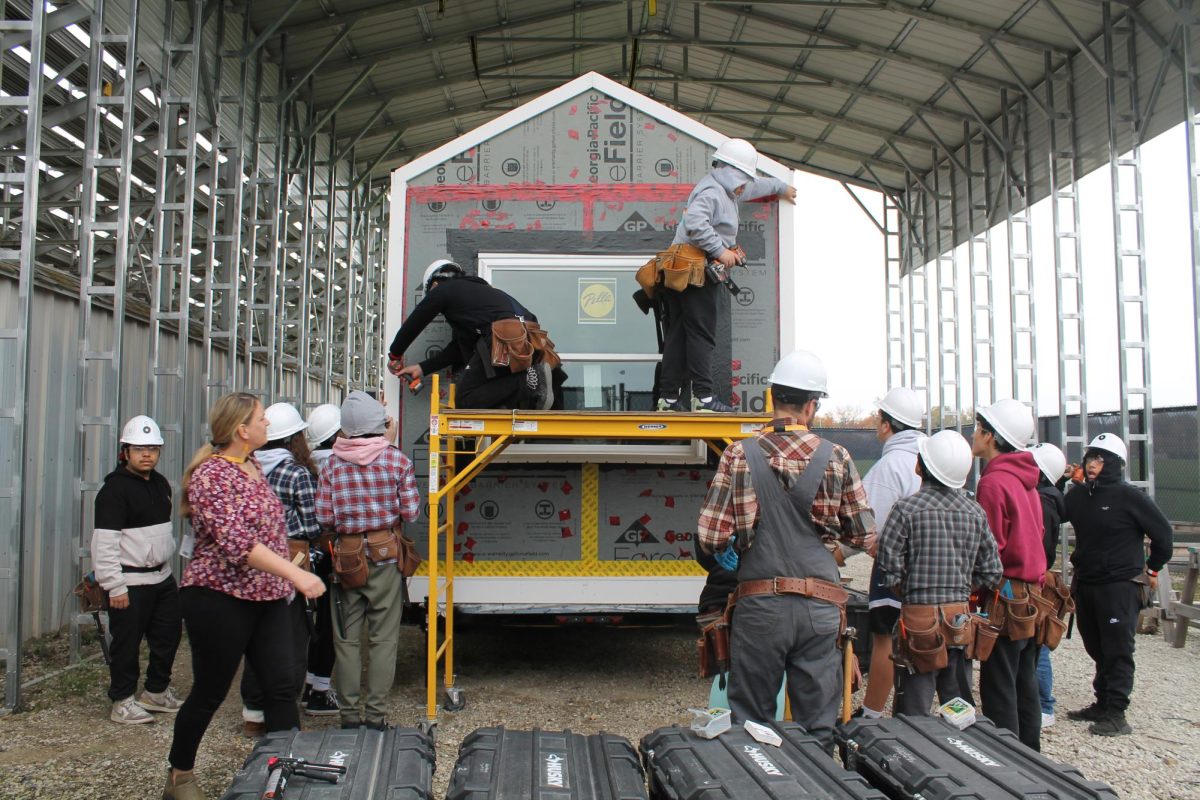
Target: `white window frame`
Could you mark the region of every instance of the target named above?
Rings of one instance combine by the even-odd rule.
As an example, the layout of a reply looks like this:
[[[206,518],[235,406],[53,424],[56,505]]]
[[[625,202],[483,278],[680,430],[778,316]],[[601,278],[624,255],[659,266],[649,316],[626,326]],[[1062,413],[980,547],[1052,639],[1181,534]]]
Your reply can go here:
[[[691,464],[706,462],[708,450],[703,440],[694,440],[686,444],[647,442],[632,444],[605,444],[589,441],[567,444],[545,443],[522,443],[510,445],[495,461],[505,463],[624,463]],[[560,272],[567,270],[583,273],[589,270],[602,269],[609,272],[628,272],[632,276],[654,253],[613,255],[521,253],[480,253],[477,257],[478,275],[492,284],[493,272],[509,270]],[[569,362],[598,361],[614,362],[633,361],[649,363],[661,361],[660,354],[632,355],[558,352],[569,369]]]

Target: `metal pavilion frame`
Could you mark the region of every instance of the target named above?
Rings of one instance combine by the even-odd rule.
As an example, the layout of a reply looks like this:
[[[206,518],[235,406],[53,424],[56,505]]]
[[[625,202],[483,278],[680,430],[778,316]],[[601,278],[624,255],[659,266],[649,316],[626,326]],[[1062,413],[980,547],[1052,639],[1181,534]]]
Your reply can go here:
[[[213,0],[95,0],[14,10],[11,1],[0,8],[5,47],[24,44],[29,54],[25,93],[0,99],[2,225],[0,259],[13,265],[19,307],[15,327],[0,331],[0,353],[7,377],[0,401],[0,434],[15,447],[0,460],[0,658],[6,671],[2,714],[21,705],[22,599],[28,590],[21,566],[28,543],[22,522],[31,516],[20,465],[31,458],[26,390],[31,365],[29,336],[35,288],[75,296],[79,307],[75,432],[77,465],[71,553],[77,572],[87,571],[93,500],[115,458],[115,444],[125,415],[148,411],[160,422],[167,442],[160,469],[175,476],[203,438],[205,409],[219,395],[242,388],[260,393],[265,403],[285,399],[306,409],[344,391],[381,387],[383,346],[377,307],[386,281],[386,183],[371,180],[373,164],[355,162],[353,148],[337,149],[331,115],[321,118],[265,57],[262,37],[252,43],[247,21]],[[347,291],[308,292],[317,272]],[[42,70],[49,50],[72,59],[52,73]],[[72,659],[77,658],[81,618],[70,616]],[[3,76],[15,79],[12,58],[5,58]],[[148,18],[160,27],[147,46]],[[144,375],[145,385],[128,386],[129,375]]]
[[[7,1],[0,6],[6,94],[0,98],[0,272],[15,285],[15,324],[0,336],[0,655],[6,673],[5,709],[19,705],[23,604],[31,594],[21,561],[32,540],[26,465],[37,450],[28,423],[34,288],[68,295],[78,301],[76,419],[72,560],[84,567],[92,502],[124,416],[147,408],[158,414],[170,441],[163,469],[174,471],[201,439],[204,407],[216,394],[244,385],[308,408],[340,389],[381,387],[388,187],[371,176],[436,143],[405,136],[416,120],[392,115],[416,90],[314,105],[306,100],[326,72],[353,72],[350,87],[364,86],[394,50],[337,56],[352,30],[379,15],[421,9],[418,0],[390,0],[316,21],[285,25],[287,12],[256,34],[220,0],[78,0],[54,4]],[[997,399],[997,370],[1012,371],[1018,397],[1033,404],[1048,385],[1033,376],[1033,292],[1009,304],[1010,367],[997,358],[997,269],[1005,268],[1024,293],[1034,269],[1027,199],[1052,197],[1060,414],[1068,455],[1077,455],[1088,438],[1078,180],[1081,176],[1080,104],[1099,95],[1077,93],[1085,70],[1101,75],[1106,106],[1119,288],[1122,431],[1148,471],[1139,477],[1153,491],[1151,402],[1144,232],[1138,149],[1166,81],[1183,81],[1195,298],[1200,309],[1200,17],[1195,0],[1088,0],[1105,14],[1098,40],[1085,42],[1051,0],[1028,0],[1014,18],[1039,5],[1058,15],[1077,47],[1071,50],[1019,34],[892,0],[859,2],[908,20],[893,43],[867,47],[826,29],[838,0],[806,2],[827,9],[818,25],[802,26],[763,6],[709,0],[702,13],[728,19],[732,31],[751,18],[809,37],[791,53],[762,42],[725,42],[701,38],[699,3],[659,3],[682,20],[691,9],[693,30],[649,31],[630,14],[629,29],[645,39],[622,51],[623,75],[684,111],[736,126],[769,153],[786,141],[858,160],[853,176],[812,170],[881,191],[886,292],[888,386],[906,382],[926,389],[927,404],[960,421],[966,384],[977,404]],[[446,70],[444,81],[505,79],[506,97],[450,106],[447,113],[466,114],[508,106],[572,77],[539,66],[565,54],[579,67],[584,54],[619,43],[584,38],[584,15],[622,2],[588,2],[570,10],[575,34],[552,52],[528,59],[515,52],[520,26],[564,15],[558,10],[501,20],[472,38],[506,48],[503,65]],[[944,25],[979,36],[979,48],[959,69],[901,51],[903,40],[917,23]],[[265,56],[266,41],[320,25],[339,31],[300,73],[285,74]],[[922,99],[868,85],[883,65],[896,63],[934,75],[940,83],[934,95]],[[809,53],[853,50],[877,59],[863,82],[806,69]],[[844,91],[848,100],[834,113],[789,95],[789,87],[815,81]],[[854,105],[869,100],[909,114],[894,130],[849,116]],[[776,89],[727,74],[735,61],[786,72]],[[790,114],[818,119],[828,126],[819,136],[798,137],[770,121]],[[1018,50],[1045,60],[1041,84],[1023,79],[1008,57]],[[829,142],[836,126],[886,140],[874,151]],[[719,102],[721,85],[770,104],[768,114]],[[1003,98],[998,119],[985,119],[970,97],[981,89]],[[687,65],[687,53],[719,53],[721,66],[711,75]],[[435,59],[446,45],[422,16],[422,52]],[[1173,29],[1165,35],[1146,22],[1147,7],[1169,7]],[[1005,78],[986,77],[970,67],[986,55],[1006,68]],[[682,82],[708,87],[706,101],[689,105],[678,92]],[[339,113],[368,108],[370,118],[356,129],[341,124]],[[144,361],[145,380],[131,390],[119,378]],[[1153,76],[1138,73],[1138,53],[1160,55]],[[962,126],[962,144],[946,144],[945,121]],[[683,50],[683,71],[670,69],[662,54]],[[932,154],[932,168],[911,163],[917,151]],[[1035,161],[1032,137],[1051,142]],[[1078,415],[1083,429],[1067,431],[1067,420]],[[11,52],[26,47],[28,69]],[[154,20],[135,31],[129,19]]]

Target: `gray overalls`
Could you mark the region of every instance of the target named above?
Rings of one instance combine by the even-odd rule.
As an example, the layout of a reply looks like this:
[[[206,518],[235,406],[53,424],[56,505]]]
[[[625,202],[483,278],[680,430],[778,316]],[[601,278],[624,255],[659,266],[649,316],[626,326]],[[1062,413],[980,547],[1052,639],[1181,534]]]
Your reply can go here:
[[[832,743],[833,730],[841,700],[842,666],[837,643],[841,621],[840,608],[829,602],[793,594],[760,594],[738,599],[732,624],[729,702],[735,721],[772,721],[781,679],[786,676],[791,717],[829,747]],[[743,445],[758,502],[759,516],[752,545],[740,555],[738,582],[779,577],[814,577],[841,585],[837,565],[811,521],[811,508],[832,452],[833,443],[823,440],[790,492],[784,490],[778,476],[771,470],[757,439],[747,439]]]

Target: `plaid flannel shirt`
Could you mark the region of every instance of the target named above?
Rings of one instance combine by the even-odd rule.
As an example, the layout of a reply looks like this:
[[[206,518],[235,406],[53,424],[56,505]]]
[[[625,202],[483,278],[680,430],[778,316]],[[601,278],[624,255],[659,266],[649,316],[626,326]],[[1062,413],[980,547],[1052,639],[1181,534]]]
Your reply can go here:
[[[313,539],[320,535],[320,526],[317,520],[315,511],[316,481],[308,470],[295,461],[289,459],[275,467],[267,476],[267,481],[282,503],[285,513],[288,538]]]
[[[1001,580],[1002,568],[996,544],[982,508],[964,491],[926,484],[917,493],[897,501],[880,533],[876,564],[885,582],[890,586],[899,585],[904,603],[927,604],[966,601],[973,588],[994,588]]]
[[[775,432],[772,427],[797,424],[796,419],[774,419],[759,436],[729,445],[723,453],[701,509],[698,525],[699,546],[710,552],[724,549],[730,536],[737,533],[736,549],[740,552],[751,546],[758,517],[758,505],[743,447],[765,445],[764,453],[773,472],[780,477],[784,488],[789,490],[802,473],[820,442],[820,437],[806,430]],[[875,521],[857,470],[845,447],[836,444],[812,506],[812,522],[828,547],[838,540],[856,548],[864,548],[875,532]]]
[[[410,523],[418,517],[420,497],[416,484],[411,460],[397,447],[387,447],[371,464],[359,465],[343,460],[335,454],[330,456],[319,477],[316,504],[316,517],[322,528],[334,529],[337,533],[364,533],[368,531],[389,529],[398,525],[401,519]]]

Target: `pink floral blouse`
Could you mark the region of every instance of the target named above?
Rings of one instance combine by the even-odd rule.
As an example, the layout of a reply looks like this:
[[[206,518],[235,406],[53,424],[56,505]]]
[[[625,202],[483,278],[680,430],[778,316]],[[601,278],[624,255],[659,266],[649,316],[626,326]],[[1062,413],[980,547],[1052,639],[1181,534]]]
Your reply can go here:
[[[285,559],[288,555],[284,509],[267,482],[252,479],[235,464],[215,456],[194,469],[186,493],[192,509],[191,522],[195,540],[193,557],[184,570],[181,587],[196,586],[216,590],[244,600],[270,601],[289,597],[294,589],[289,581],[248,566],[246,559],[253,546],[260,542]]]

